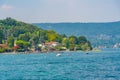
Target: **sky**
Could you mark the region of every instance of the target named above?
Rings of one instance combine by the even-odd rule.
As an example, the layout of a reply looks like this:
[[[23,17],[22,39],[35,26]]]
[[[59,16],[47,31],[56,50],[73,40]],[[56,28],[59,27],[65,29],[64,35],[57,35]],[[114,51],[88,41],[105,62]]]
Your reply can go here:
[[[0,19],[5,19],[7,17],[11,17],[16,19],[22,21],[30,23],[34,23],[51,22],[109,22],[120,21],[120,0],[0,0]]]

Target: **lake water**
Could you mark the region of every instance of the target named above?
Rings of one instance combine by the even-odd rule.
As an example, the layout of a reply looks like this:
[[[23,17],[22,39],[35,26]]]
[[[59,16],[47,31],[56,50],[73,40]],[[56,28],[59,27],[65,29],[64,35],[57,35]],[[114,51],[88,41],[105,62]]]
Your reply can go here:
[[[18,79],[26,80],[30,79],[35,80],[35,79],[42,80],[120,80],[120,50],[104,50],[106,51],[96,52],[89,52],[89,54],[87,54],[84,52],[66,52],[64,53],[59,57],[56,56],[56,53],[44,54],[0,54],[0,80],[11,79],[13,80]]]

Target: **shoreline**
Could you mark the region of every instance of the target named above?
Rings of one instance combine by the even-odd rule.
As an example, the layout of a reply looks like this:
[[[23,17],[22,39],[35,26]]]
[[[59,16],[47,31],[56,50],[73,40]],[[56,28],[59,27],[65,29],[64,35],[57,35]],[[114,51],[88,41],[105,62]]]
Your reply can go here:
[[[63,54],[61,53],[72,52],[91,52],[89,51],[83,51],[80,50],[76,51],[53,51],[43,52],[39,51],[29,52],[8,52],[0,53],[1,54],[45,54],[56,53],[54,54],[58,53]],[[91,51],[92,51],[92,50],[91,49]]]

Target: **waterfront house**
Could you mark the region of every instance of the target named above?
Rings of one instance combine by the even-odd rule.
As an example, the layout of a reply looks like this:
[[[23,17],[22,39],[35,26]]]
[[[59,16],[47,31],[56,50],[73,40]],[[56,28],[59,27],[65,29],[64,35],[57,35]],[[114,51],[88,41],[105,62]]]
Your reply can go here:
[[[60,45],[60,43],[58,42],[47,42],[43,44],[42,45],[41,49],[44,53],[44,51],[56,51],[56,48],[55,47]],[[41,46],[41,45],[40,44],[40,46]]]
[[[61,44],[58,42],[47,42],[46,41],[45,46],[49,47],[53,47],[58,46]]]

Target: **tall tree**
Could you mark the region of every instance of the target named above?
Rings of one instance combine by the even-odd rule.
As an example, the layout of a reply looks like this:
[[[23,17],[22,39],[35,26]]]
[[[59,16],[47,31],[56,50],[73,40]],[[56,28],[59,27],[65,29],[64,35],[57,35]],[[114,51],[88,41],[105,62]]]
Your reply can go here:
[[[0,29],[0,44],[2,44],[2,40],[4,39],[3,31]]]
[[[78,39],[78,44],[83,44],[87,42],[88,42],[88,41],[85,36],[79,36]]]
[[[9,47],[13,47],[14,45],[14,38],[15,37],[12,36],[8,37],[7,42],[7,43]]]
[[[78,43],[77,37],[72,35],[72,36],[69,37],[69,40],[71,44],[77,44],[77,41]]]

